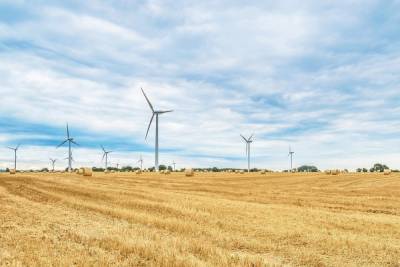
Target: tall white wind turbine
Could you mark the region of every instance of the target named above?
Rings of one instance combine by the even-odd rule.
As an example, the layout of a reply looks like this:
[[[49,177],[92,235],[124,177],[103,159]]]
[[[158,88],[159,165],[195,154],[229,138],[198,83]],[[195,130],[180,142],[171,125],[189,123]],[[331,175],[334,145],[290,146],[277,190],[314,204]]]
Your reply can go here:
[[[140,163],[140,169],[142,172],[143,168],[143,159],[141,154],[140,156],[140,160],[139,158],[138,163]]]
[[[113,152],[111,151],[106,151],[104,147],[102,145],[101,147],[103,151],[103,155],[102,160],[106,159],[105,160],[105,170],[107,170],[108,166],[108,154]]]
[[[56,147],[58,148],[67,142],[68,142],[68,157],[65,159],[68,159],[68,172],[71,172],[72,170],[72,160],[73,162],[72,153],[71,144],[73,144],[78,145],[70,135],[69,131],[68,122],[66,128],[67,134],[67,138],[61,143]]]
[[[250,172],[250,146],[253,141],[252,139],[254,134],[253,134],[248,138],[247,139],[242,135],[240,135],[246,143],[246,154],[248,162],[248,172]]]
[[[145,139],[147,139],[148,133],[150,129],[150,127],[155,116],[156,118],[156,125],[155,144],[155,171],[159,171],[159,146],[158,133],[159,135],[158,128],[158,119],[160,114],[172,112],[174,110],[168,110],[164,111],[158,110],[154,110],[154,109],[151,103],[145,93],[143,89],[141,88],[143,94],[146,99],[147,102],[152,111],[152,116],[149,124],[147,130],[146,134]]]
[[[17,147],[13,148],[14,147],[6,147],[14,151],[14,169],[16,172],[17,168],[16,170],[17,164],[17,152],[20,146],[20,144],[18,144]]]
[[[57,160],[58,159],[54,159],[50,158],[50,160],[52,164],[52,169],[53,173],[55,169],[55,163]]]
[[[289,152],[288,156],[290,156],[290,172],[293,172],[293,155],[295,152],[291,150],[291,148],[289,145]]]

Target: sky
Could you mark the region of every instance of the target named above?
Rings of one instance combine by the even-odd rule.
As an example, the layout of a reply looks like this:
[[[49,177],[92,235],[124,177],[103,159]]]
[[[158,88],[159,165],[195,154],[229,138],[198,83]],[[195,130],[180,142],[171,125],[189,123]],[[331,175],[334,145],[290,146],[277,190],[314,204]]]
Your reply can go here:
[[[151,1],[44,1],[0,0],[0,168],[13,167],[13,152],[5,147],[21,144],[18,154],[18,167],[24,169],[50,167],[49,158],[57,158],[56,168],[66,168],[67,147],[55,148],[66,136],[66,122],[78,146],[73,148],[74,166],[103,166],[100,144],[110,151],[109,160],[113,167],[117,164],[137,166],[141,154],[146,168],[154,165],[154,124],[145,140],[146,129],[151,117],[151,111],[141,92],[142,87],[156,109],[174,109],[173,113],[160,115],[160,164],[171,165],[175,160],[177,168],[194,167],[246,167],[245,144],[239,134],[255,136],[251,147],[252,167],[280,170],[289,168],[288,146],[294,151],[294,167],[309,163],[321,169],[371,167],[376,161],[400,170],[400,1],[238,1],[232,0],[208,1],[159,0]]]

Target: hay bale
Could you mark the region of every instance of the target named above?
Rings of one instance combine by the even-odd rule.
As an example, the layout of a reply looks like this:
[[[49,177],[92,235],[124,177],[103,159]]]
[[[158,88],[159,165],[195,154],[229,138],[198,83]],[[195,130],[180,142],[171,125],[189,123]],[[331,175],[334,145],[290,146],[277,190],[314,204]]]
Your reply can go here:
[[[137,170],[136,169],[135,174],[141,174],[141,170]]]
[[[240,174],[244,174],[244,170],[240,170]]]
[[[329,175],[330,173],[331,175],[331,170],[325,170],[324,173]]]
[[[267,171],[263,170],[259,173],[262,174],[266,174],[266,172]]]
[[[14,169],[9,169],[9,174],[16,174],[16,170]]]
[[[83,175],[84,173],[84,168],[82,167],[83,168],[78,168],[80,169],[76,171],[79,175]]]
[[[391,170],[389,169],[385,169],[384,171],[384,175],[390,175],[391,174]]]
[[[169,170],[165,170],[164,173],[165,174],[167,175],[171,173],[171,171]]]
[[[192,168],[189,168],[185,169],[185,176],[190,177],[190,176],[194,176],[194,170]]]
[[[83,176],[92,176],[93,173],[92,168],[88,168],[84,167],[86,168],[81,168]]]
[[[338,175],[340,172],[341,171],[337,169],[335,170],[331,170],[330,174],[331,172],[331,175]]]

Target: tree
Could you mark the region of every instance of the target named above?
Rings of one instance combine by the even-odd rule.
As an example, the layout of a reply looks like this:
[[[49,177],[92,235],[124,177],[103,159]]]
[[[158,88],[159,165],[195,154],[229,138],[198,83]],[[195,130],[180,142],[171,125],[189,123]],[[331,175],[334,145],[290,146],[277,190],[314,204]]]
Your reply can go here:
[[[219,172],[220,171],[217,167],[213,167],[212,170],[212,172]]]
[[[159,165],[159,170],[161,171],[162,170],[166,170],[167,169],[166,165],[161,165],[163,164]]]
[[[304,165],[298,168],[297,169],[298,172],[317,172],[319,171],[317,167],[313,166]]]
[[[383,164],[377,163],[375,163],[373,167],[370,170],[370,172],[384,172],[385,169],[389,169],[389,167]]]
[[[356,171],[360,173],[361,171],[362,173],[362,169],[361,168],[357,168],[357,170]]]

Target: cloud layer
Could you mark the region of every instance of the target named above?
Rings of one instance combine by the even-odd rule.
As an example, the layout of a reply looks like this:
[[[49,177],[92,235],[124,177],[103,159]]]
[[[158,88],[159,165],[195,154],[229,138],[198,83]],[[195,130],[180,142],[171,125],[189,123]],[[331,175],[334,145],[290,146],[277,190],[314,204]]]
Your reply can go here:
[[[253,166],[262,168],[283,169],[288,167],[288,146],[292,146],[295,152],[295,164],[314,164],[321,168],[353,168],[370,166],[377,160],[399,169],[400,99],[400,35],[396,26],[400,24],[400,1],[326,1],[319,3],[310,0],[295,5],[293,1],[267,2],[251,1],[245,4],[239,1],[119,1],[106,3],[102,1],[73,1],[66,4],[47,2],[3,1],[0,6],[0,89],[2,100],[0,107],[0,147],[21,144],[20,165],[25,168],[37,168],[49,165],[48,157],[60,157],[59,168],[65,166],[61,159],[66,156],[66,150],[54,148],[65,136],[65,123],[69,122],[74,137],[82,145],[74,150],[76,165],[101,165],[100,143],[116,152],[110,156],[113,163],[136,165],[140,154],[144,156],[146,166],[153,166],[154,127],[147,141],[143,139],[151,113],[140,91],[141,86],[157,108],[174,109],[174,113],[162,115],[160,121],[161,162],[169,165],[174,159],[179,167],[192,166],[246,167],[245,146],[238,134],[256,134],[252,148]],[[0,148],[0,169],[12,165],[12,151]]]

